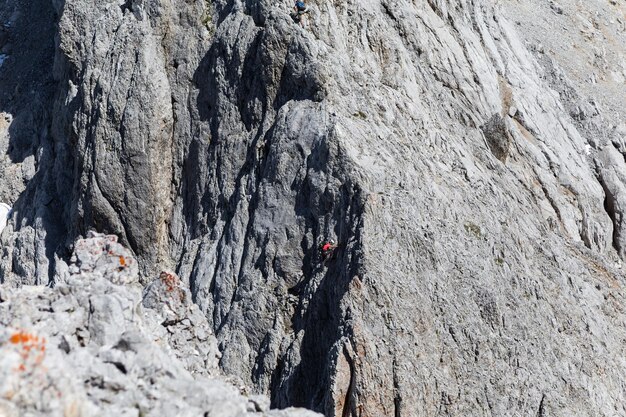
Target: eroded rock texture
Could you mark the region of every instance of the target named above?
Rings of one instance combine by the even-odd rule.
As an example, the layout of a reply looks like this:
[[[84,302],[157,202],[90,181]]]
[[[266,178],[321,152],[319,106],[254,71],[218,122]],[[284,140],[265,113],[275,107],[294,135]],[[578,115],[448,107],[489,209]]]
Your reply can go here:
[[[25,286],[19,289],[0,289],[0,414],[7,417],[38,416],[200,416],[315,416],[306,410],[268,411],[266,402],[260,397],[244,398],[236,388],[221,381],[217,365],[219,355],[215,338],[206,319],[189,299],[188,292],[173,273],[163,273],[143,291],[138,282],[137,263],[130,253],[119,244],[115,236],[91,234],[89,238],[77,241],[67,278],[53,289],[42,286]]]
[[[306,30],[291,22],[289,1],[54,1],[35,1],[54,11],[38,18],[56,39],[54,43],[13,35],[29,29],[22,16],[32,7],[11,0],[2,7],[2,18],[19,12],[8,34],[51,68],[26,77],[26,86],[43,85],[34,95],[2,96],[8,154],[1,163],[23,177],[12,176],[3,191],[15,211],[3,234],[2,281],[13,286],[62,280],[71,242],[90,228],[119,235],[136,255],[144,278],[166,267],[176,271],[219,339],[220,367],[271,398],[274,406],[302,405],[330,416],[592,415],[609,416],[625,414],[623,259],[626,248],[624,134],[624,12],[621,2],[532,1],[532,7],[516,2],[425,0],[412,1],[312,2]],[[17,85],[27,61],[15,54],[0,69],[2,87]],[[321,259],[318,244],[331,237],[340,244],[330,260]],[[37,135],[27,135],[15,121],[36,114]],[[591,69],[587,47],[605,47]],[[590,46],[578,39],[579,24],[596,41]],[[46,112],[34,112],[29,102],[46,103]],[[20,155],[36,155],[31,166]]]

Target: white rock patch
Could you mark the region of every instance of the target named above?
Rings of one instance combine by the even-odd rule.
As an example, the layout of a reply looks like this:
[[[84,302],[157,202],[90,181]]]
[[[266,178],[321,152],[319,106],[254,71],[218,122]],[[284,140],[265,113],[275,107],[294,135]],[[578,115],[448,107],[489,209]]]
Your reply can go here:
[[[11,207],[8,205],[4,203],[0,203],[0,232],[1,234],[6,225],[9,215],[11,211]]]

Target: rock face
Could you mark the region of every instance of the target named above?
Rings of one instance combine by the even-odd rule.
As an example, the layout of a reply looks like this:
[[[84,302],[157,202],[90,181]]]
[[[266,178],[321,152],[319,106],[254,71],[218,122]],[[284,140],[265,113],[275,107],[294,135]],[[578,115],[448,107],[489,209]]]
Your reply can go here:
[[[86,0],[7,2],[1,9],[0,18],[10,22],[4,42],[14,46],[0,70],[0,110],[7,114],[0,135],[8,151],[1,162],[10,178],[0,190],[15,210],[4,232],[0,276],[7,287],[65,281],[72,241],[90,229],[116,234],[135,253],[143,286],[163,268],[177,272],[182,286],[167,273],[146,288],[145,307],[162,306],[157,316],[185,337],[163,337],[176,351],[187,352],[207,333],[196,314],[181,321],[178,302],[193,300],[217,335],[221,369],[270,396],[274,407],[303,406],[331,416],[624,415],[624,278],[626,179],[623,74],[626,11],[620,2],[587,5],[573,0],[515,2],[420,0],[413,2],[367,0],[354,3],[312,2],[306,30],[291,21],[289,2],[164,0],[115,2]],[[581,24],[607,52],[587,68],[589,50],[573,31]],[[318,244],[331,237],[339,243],[333,257],[323,261]],[[201,374],[206,362],[186,362],[187,368]],[[597,90],[580,71],[596,76]],[[564,56],[561,49],[573,41],[577,46]],[[43,29],[31,34],[33,21]]]
[[[7,417],[30,416],[199,416],[316,416],[303,410],[269,412],[261,399],[244,397],[233,387],[217,379],[217,344],[205,318],[192,303],[175,275],[164,273],[147,287],[142,297],[142,288],[138,283],[137,264],[132,255],[119,244],[116,237],[92,234],[90,238],[78,241],[67,278],[53,289],[40,286],[26,286],[16,290],[3,290],[0,294],[0,414]]]

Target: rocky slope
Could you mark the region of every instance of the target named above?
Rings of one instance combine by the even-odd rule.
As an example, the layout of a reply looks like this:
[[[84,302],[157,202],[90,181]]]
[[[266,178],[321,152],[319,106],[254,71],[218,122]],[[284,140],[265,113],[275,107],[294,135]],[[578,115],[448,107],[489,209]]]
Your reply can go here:
[[[303,410],[268,411],[269,401],[259,396],[245,399],[235,387],[220,380],[217,365],[219,354],[216,341],[206,319],[191,301],[188,292],[175,274],[164,272],[143,290],[138,283],[137,263],[130,253],[119,244],[115,236],[98,235],[91,233],[89,238],[77,241],[67,279],[52,289],[41,286],[25,286],[19,289],[3,289],[0,296],[0,415],[8,417],[43,416],[223,416],[312,417],[316,414]]]
[[[2,7],[0,18],[8,22],[1,48],[11,47],[0,71],[4,184],[1,197],[15,208],[4,232],[0,276],[6,287],[64,281],[73,240],[91,229],[118,235],[137,257],[142,278],[166,268],[176,270],[217,335],[221,368],[271,397],[274,407],[303,406],[331,416],[508,415],[616,415],[625,414],[623,257],[626,250],[624,112],[625,7],[621,2],[475,1],[422,0],[412,1],[313,2],[306,29],[292,23],[289,2],[142,0],[119,2],[85,0],[8,2]],[[332,259],[323,262],[317,246],[332,237],[340,243]],[[589,44],[579,41],[579,27],[602,37]],[[606,60],[588,64],[587,58],[601,44]],[[601,65],[594,83],[587,83],[590,65]]]

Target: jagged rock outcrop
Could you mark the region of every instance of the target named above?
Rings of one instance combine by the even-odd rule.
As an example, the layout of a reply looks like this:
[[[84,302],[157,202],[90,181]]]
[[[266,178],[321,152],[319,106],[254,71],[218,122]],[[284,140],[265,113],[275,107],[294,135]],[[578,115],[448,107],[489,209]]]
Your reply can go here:
[[[215,339],[205,318],[189,298],[177,277],[170,273],[164,273],[143,291],[139,284],[137,263],[130,253],[117,243],[117,237],[92,234],[88,239],[78,241],[66,279],[53,289],[40,286],[26,286],[19,289],[0,288],[0,414],[7,417],[40,416],[164,416],[303,416],[316,415],[303,410],[269,411],[262,398],[244,398],[236,388],[216,378],[220,376],[217,366],[218,352]]]
[[[491,151],[497,159],[504,163],[505,163],[508,156],[511,145],[513,141],[511,133],[512,127],[511,128],[509,118],[503,118],[498,114],[494,114],[482,128],[484,134],[488,145]]]
[[[323,0],[312,3],[307,30],[295,25],[289,16],[291,4],[265,1],[128,1],[56,0],[47,18],[37,13],[41,26],[58,37],[54,45],[44,41],[36,51],[8,58],[0,71],[2,87],[20,84],[14,71],[26,65],[27,57],[40,59],[50,70],[30,75],[29,84],[41,83],[44,92],[2,98],[0,110],[9,113],[7,167],[18,173],[9,185],[20,193],[5,232],[0,277],[13,286],[63,279],[69,244],[90,228],[117,234],[135,252],[144,278],[166,268],[176,271],[219,340],[220,367],[271,397],[274,406],[299,405],[333,416],[492,415],[617,415],[626,413],[624,393],[624,230],[624,106],[620,106],[620,57],[624,57],[624,5],[613,2],[603,10],[574,1],[518,3],[433,0],[398,2],[384,0],[338,3]],[[552,40],[552,22],[569,19],[559,27],[576,28],[579,16],[591,37],[606,37],[610,53],[599,56],[601,89],[593,90],[580,74],[589,69],[567,61],[589,61],[583,42],[565,58],[559,47],[569,43],[568,29]],[[2,18],[16,10],[13,39],[27,31],[24,15],[44,0],[25,5],[11,0],[4,5]],[[30,101],[52,108],[33,121],[40,134],[36,138],[15,120],[31,120]],[[321,261],[318,243],[331,237],[340,243],[331,260]],[[35,175],[30,178],[26,155],[35,155]],[[178,313],[174,309],[160,312],[167,322]],[[39,42],[37,36],[24,36],[23,44]]]

